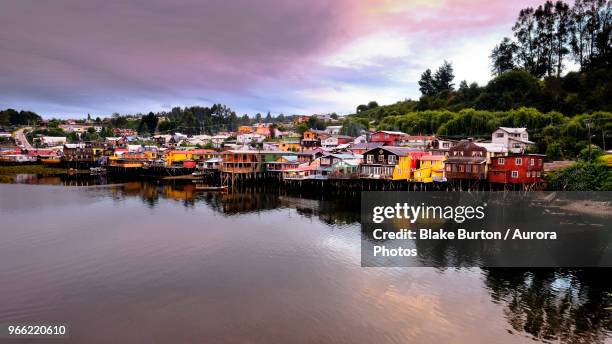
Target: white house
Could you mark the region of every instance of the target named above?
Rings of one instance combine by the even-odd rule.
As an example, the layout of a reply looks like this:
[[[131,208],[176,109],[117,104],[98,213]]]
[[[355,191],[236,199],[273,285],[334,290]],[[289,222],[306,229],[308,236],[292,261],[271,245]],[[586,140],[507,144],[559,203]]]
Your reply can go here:
[[[327,126],[325,130],[325,132],[331,135],[336,135],[340,133],[342,126]]]
[[[364,134],[359,136],[353,140],[353,144],[360,144],[367,143],[367,136]]]
[[[247,145],[254,142],[259,143],[263,142],[265,140],[265,136],[260,134],[250,133],[244,133],[246,134],[241,134],[237,135],[236,139],[236,143],[240,145]]]
[[[43,136],[42,136],[40,139],[41,144],[48,147],[55,146],[63,145],[67,142],[66,137]]]
[[[325,148],[330,148],[337,147],[338,145],[338,137],[332,136],[330,136],[322,140],[321,141],[321,146]]]
[[[529,141],[529,137],[528,135],[527,128],[518,128],[500,127],[492,133],[492,143],[496,143],[501,144],[507,148],[509,152],[516,153],[520,153],[525,151],[527,147],[534,144],[534,142]]]
[[[211,137],[211,141],[213,145],[215,148],[219,148],[223,145],[224,141],[228,139],[230,136],[231,135],[223,134],[219,134]]]

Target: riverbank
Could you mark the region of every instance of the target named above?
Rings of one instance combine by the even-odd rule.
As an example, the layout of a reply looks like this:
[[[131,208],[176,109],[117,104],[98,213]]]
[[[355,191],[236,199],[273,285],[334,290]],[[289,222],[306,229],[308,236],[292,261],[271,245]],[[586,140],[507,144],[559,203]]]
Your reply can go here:
[[[0,166],[0,175],[23,174],[33,174],[45,176],[54,176],[68,174],[85,173],[89,173],[89,170],[78,170],[63,168],[55,167],[51,167],[43,165],[13,165],[9,166]]]

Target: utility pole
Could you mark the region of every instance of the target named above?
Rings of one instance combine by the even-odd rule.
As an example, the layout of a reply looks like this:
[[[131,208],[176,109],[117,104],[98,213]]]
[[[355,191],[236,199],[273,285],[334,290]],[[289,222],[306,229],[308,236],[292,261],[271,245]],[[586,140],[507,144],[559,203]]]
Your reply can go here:
[[[586,119],[584,122],[586,123],[588,129],[589,143],[588,150],[589,158],[589,162],[591,162],[591,121],[590,119]]]

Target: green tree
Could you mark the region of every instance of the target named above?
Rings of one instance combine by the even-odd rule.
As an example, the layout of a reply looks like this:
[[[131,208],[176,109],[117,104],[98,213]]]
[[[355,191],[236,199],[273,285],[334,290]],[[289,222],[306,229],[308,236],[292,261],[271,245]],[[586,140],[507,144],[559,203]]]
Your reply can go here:
[[[515,55],[517,51],[517,47],[515,43],[511,41],[509,37],[504,37],[502,41],[497,45],[494,48],[490,56],[489,57],[491,61],[491,71],[494,76],[498,76],[509,70],[515,69]]]
[[[433,80],[433,85],[437,94],[444,91],[451,91],[454,89],[454,85],[452,81],[454,80],[454,74],[452,65],[448,62],[444,61],[442,65],[438,69],[435,74]]]
[[[426,69],[422,74],[420,79],[418,83],[420,87],[419,88],[420,92],[425,96],[431,96],[436,94],[436,87],[434,84],[434,79],[433,77],[430,69]],[[358,108],[358,113],[359,111],[359,106]]]

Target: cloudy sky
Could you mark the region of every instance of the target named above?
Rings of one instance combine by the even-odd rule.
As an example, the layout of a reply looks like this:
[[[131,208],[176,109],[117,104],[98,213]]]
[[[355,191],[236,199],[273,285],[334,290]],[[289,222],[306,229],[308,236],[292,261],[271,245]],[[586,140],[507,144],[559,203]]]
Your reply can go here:
[[[33,110],[45,116],[81,117],[88,112],[95,116],[165,110],[173,106],[227,104],[240,114],[262,112],[296,114],[336,112],[349,114],[358,104],[373,100],[385,104],[419,96],[417,80],[425,68],[436,68],[445,58],[453,63],[457,82],[463,79],[485,83],[489,79],[488,56],[491,49],[503,36],[511,35],[511,27],[520,9],[543,1],[467,0],[198,0],[87,0],[2,0],[0,4],[0,109],[8,107]]]

